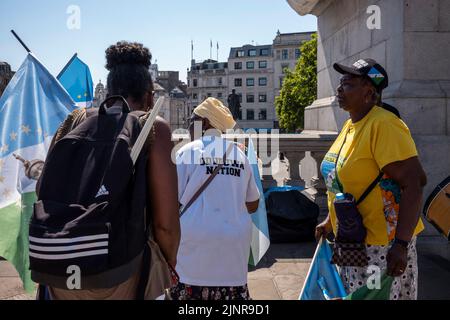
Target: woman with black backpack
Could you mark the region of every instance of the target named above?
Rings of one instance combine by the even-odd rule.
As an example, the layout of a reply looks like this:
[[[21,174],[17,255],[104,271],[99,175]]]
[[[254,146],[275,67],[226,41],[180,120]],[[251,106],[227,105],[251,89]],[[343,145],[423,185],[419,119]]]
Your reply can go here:
[[[38,189],[38,201],[36,208],[42,207],[43,216],[36,209],[29,232],[33,233],[30,257],[33,280],[46,286],[49,298],[53,300],[87,299],[91,300],[108,299],[116,300],[153,299],[171,285],[169,268],[175,269],[180,236],[180,231],[176,167],[171,158],[173,146],[169,125],[162,119],[157,118],[145,145],[134,166],[130,160],[130,151],[140,134],[148,112],[153,106],[153,86],[149,69],[151,62],[151,52],[141,44],[122,41],[106,49],[106,67],[109,71],[107,85],[110,97],[97,109],[75,110],[60,127],[51,146]],[[52,204],[55,199],[62,206],[67,206],[74,216],[65,220],[60,216],[53,219]],[[79,157],[79,163],[71,163],[74,173],[62,161],[65,150],[75,150],[72,157]],[[80,266],[81,279],[75,280],[76,273],[63,276],[67,265]],[[53,221],[60,221],[56,232],[47,226]],[[71,192],[52,193],[52,189],[65,189]],[[104,170],[99,185],[97,179],[99,170]],[[160,285],[159,293],[151,288]],[[164,261],[159,265],[154,265],[159,261]],[[65,159],[68,163],[74,159]],[[39,233],[44,228],[48,231]],[[151,234],[151,240],[146,239]]]

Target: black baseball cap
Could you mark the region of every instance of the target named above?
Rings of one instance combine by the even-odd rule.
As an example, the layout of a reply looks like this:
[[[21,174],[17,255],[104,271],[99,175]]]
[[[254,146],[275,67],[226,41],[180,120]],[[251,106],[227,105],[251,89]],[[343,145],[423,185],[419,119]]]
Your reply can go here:
[[[385,69],[378,63],[372,59],[360,59],[351,66],[345,66],[341,64],[335,63],[333,66],[336,71],[342,74],[349,74],[359,76],[363,76],[368,77],[378,92],[380,92],[387,87],[389,83],[388,75]]]

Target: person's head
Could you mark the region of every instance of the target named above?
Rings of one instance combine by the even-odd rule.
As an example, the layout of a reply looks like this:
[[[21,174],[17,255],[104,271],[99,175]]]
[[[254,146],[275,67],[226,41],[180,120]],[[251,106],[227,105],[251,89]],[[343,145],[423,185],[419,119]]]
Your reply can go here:
[[[232,94],[235,94],[236,90],[234,89],[232,89]]]
[[[343,75],[340,80],[340,84],[337,89],[337,96],[340,107],[347,111],[354,111],[359,109],[381,103],[381,98],[382,90],[388,86],[388,75],[384,68],[372,59],[362,59],[354,63],[351,67],[335,63],[334,65],[334,69]]]
[[[223,133],[230,129],[233,129],[236,124],[230,111],[220,100],[210,97],[203,102],[195,108],[192,114],[189,129],[192,139],[199,138],[195,136],[194,128],[195,130],[195,123],[201,124],[201,130],[202,134],[208,130],[215,129],[218,131]]]
[[[109,72],[107,80],[107,84],[109,95],[119,95],[124,97],[128,102],[131,108],[137,110],[147,110],[153,106],[153,85],[149,68],[151,64],[151,60],[152,56],[148,48],[139,43],[134,43],[122,41],[109,47],[106,51],[106,68]]]

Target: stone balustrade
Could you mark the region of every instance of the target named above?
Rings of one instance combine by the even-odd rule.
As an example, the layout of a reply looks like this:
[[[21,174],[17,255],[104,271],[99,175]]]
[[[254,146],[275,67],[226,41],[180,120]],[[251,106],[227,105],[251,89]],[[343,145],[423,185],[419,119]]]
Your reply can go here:
[[[302,186],[306,187],[306,194],[318,204],[322,209],[326,209],[326,189],[324,181],[320,174],[320,167],[322,160],[337,136],[337,132],[311,131],[305,131],[299,134],[228,134],[223,137],[238,142],[248,144],[248,138],[251,136],[259,158],[261,162],[260,167],[263,185],[265,189],[270,187],[283,185]],[[174,153],[182,146],[190,141],[188,134],[173,134],[173,140],[176,145]],[[280,153],[289,161],[288,170],[283,169],[287,166],[287,161],[279,161]]]

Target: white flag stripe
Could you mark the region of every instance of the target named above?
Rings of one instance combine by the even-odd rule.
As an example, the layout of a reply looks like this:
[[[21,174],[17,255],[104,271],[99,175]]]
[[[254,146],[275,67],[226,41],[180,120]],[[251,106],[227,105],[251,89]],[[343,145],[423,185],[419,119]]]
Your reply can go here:
[[[33,159],[45,160],[47,150],[53,137],[52,136],[46,138],[44,142],[40,144],[16,150],[12,153],[5,157],[1,158],[2,162],[2,170],[0,170],[0,174],[5,180],[0,186],[0,209],[7,207],[15,203],[21,199],[21,193],[34,192],[36,181],[24,178],[23,180],[19,179],[19,173],[23,171],[23,164],[13,156],[13,153],[18,155],[28,160],[35,160]],[[6,185],[11,193],[7,198],[3,194]],[[22,189],[19,193],[18,188]]]
[[[46,252],[57,252],[72,251],[86,249],[91,248],[106,247],[108,246],[108,242],[98,242],[96,243],[90,243],[79,245],[64,246],[52,247],[47,247],[32,245],[29,246],[30,250]]]
[[[106,234],[101,234],[99,235],[89,236],[74,238],[57,239],[45,238],[38,238],[30,236],[29,239],[30,241],[35,243],[50,244],[59,244],[70,243],[81,242],[97,240],[102,239],[108,239],[110,235]]]
[[[87,101],[89,102],[76,102],[76,104],[75,105],[80,108],[90,108],[92,105],[92,101]]]
[[[63,260],[89,256],[102,255],[108,254],[108,249],[103,249],[105,250],[95,250],[76,253],[68,254],[55,254],[51,255],[41,254],[37,254],[33,252],[29,252],[30,258],[31,257],[44,260]]]

